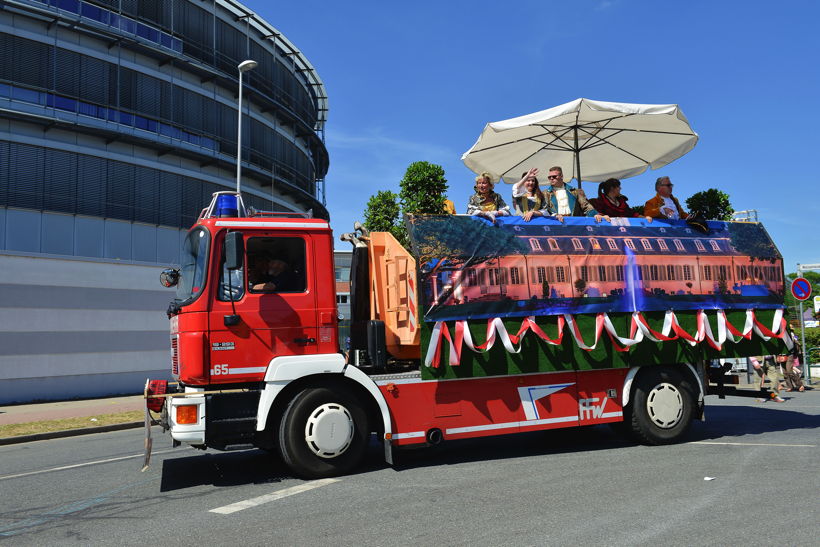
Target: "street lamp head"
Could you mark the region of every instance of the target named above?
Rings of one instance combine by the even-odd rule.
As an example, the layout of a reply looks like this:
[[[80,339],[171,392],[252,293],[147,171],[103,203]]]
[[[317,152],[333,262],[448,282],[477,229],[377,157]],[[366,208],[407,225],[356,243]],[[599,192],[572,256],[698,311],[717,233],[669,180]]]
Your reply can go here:
[[[258,63],[253,60],[246,60],[238,65],[238,69],[240,73],[243,73],[251,70],[257,67]]]

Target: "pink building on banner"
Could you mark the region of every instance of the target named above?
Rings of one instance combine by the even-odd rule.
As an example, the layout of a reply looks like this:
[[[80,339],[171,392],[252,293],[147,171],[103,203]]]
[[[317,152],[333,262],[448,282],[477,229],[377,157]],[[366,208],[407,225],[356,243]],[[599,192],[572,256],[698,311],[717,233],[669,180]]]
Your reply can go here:
[[[617,234],[604,235],[562,234],[566,230],[556,230],[550,234],[517,236],[527,245],[530,254],[505,256],[449,273],[446,279],[440,278],[433,289],[436,298],[443,295],[445,288],[453,290],[443,305],[505,299],[605,297],[623,294],[629,272],[629,255],[635,257],[632,270],[640,288],[645,294],[664,295],[707,295],[711,294],[763,296],[773,293],[783,295],[783,273],[782,258],[760,260],[739,253],[732,247],[727,231],[718,232],[714,236],[687,233],[687,237],[681,237],[680,229],[668,232],[664,229],[636,231],[621,227]]]

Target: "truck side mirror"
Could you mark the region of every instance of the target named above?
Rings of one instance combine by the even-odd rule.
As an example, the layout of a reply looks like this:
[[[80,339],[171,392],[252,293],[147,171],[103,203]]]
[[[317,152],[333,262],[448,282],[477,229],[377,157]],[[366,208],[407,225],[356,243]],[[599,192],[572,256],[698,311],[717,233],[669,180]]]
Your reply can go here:
[[[228,270],[236,270],[242,268],[244,263],[244,252],[245,254],[243,237],[241,232],[229,232],[225,237],[225,265]]]
[[[180,275],[178,269],[168,268],[164,268],[160,275],[160,282],[163,287],[170,288],[176,286],[178,283]]]

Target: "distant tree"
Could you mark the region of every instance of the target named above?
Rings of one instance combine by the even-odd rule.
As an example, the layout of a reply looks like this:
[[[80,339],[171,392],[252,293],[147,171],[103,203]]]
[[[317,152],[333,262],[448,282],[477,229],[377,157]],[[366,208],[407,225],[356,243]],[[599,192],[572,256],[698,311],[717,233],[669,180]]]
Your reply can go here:
[[[542,282],[542,297],[545,299],[549,297],[549,285],[548,281],[545,276]]]
[[[390,232],[402,245],[407,246],[407,236],[405,228],[400,222],[400,207],[398,201],[398,195],[390,191],[379,191],[368,200],[364,214],[364,225],[369,231]]]
[[[392,233],[405,248],[409,248],[409,236],[401,215],[432,214],[443,214],[447,184],[444,171],[441,166],[420,160],[409,165],[400,183],[400,194],[389,191],[380,191],[370,198],[364,212],[365,227],[372,231],[386,231]]]
[[[403,213],[412,215],[421,214],[443,214],[445,195],[448,188],[444,170],[441,166],[424,161],[418,161],[409,165],[404,176],[400,182],[401,189],[399,195]]]
[[[698,192],[686,199],[686,204],[689,211],[696,211],[700,212],[708,219],[725,221],[730,220],[734,211],[729,200],[729,195],[724,192],[713,188],[711,188],[704,191]]]
[[[806,349],[808,350],[820,347],[820,328],[805,328],[805,335]],[[812,358],[812,362],[817,362],[820,358],[820,357],[815,350],[810,357]],[[800,341],[801,335],[799,329],[795,331]]]

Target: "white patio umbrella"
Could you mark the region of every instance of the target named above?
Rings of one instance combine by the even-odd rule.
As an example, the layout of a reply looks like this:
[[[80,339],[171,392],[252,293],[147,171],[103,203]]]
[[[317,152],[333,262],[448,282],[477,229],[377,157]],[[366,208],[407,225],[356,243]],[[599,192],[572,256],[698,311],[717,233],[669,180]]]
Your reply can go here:
[[[488,172],[507,183],[518,182],[522,173],[533,167],[545,170],[553,166],[562,166],[565,180],[575,178],[580,188],[582,174],[584,180],[599,182],[611,177],[626,178],[641,174],[649,168],[657,169],[666,165],[690,151],[697,143],[698,135],[692,130],[686,117],[676,104],[637,104],[596,101],[581,98],[565,104],[524,116],[487,124],[473,147],[462,155],[462,162],[475,173]]]

